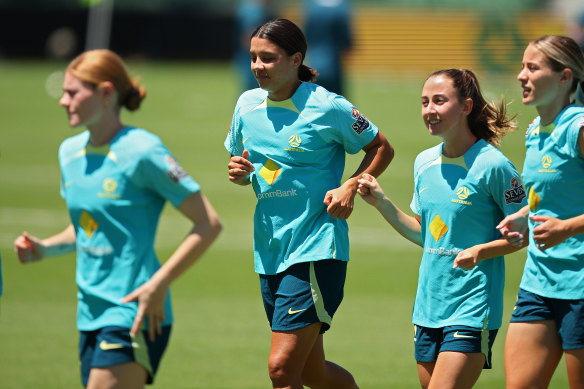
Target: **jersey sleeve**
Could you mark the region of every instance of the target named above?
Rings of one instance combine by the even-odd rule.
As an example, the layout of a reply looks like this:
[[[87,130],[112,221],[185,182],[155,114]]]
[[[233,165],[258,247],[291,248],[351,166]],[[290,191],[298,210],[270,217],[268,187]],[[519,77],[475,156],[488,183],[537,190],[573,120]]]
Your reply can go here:
[[[488,181],[488,187],[492,197],[505,216],[516,212],[527,204],[527,199],[526,192],[522,183],[521,177],[512,163],[508,159],[504,158],[495,165]]]
[[[147,152],[143,152],[137,166],[132,178],[134,179],[136,183],[157,193],[171,203],[174,207],[178,207],[188,196],[199,191],[201,186],[191,177],[187,174],[167,148],[160,141],[155,143],[149,148]]]
[[[378,128],[371,122],[355,107],[347,100],[343,96],[334,95],[330,101],[330,106],[326,115],[333,125],[325,132],[324,136],[343,145],[347,153],[352,154],[357,153],[374,139],[378,132]]]
[[[568,129],[567,142],[569,146],[569,150],[572,157],[577,158],[577,157],[582,158],[584,157],[582,154],[580,147],[578,143],[578,139],[580,131],[584,131],[584,115],[583,115],[576,118],[571,124]]]
[[[419,154],[416,158],[414,165],[414,190],[411,203],[410,204],[410,208],[414,213],[416,215],[421,215],[421,210],[418,193],[418,181],[419,161],[420,157]]]
[[[58,153],[58,160],[60,171],[60,194],[63,199],[67,198],[66,197],[66,186],[65,184],[66,180],[64,166],[67,160],[67,155],[71,153],[66,151],[67,147],[66,145],[69,140],[67,139],[61,143]]]
[[[239,105],[237,105],[234,111],[232,119],[231,125],[226,138],[224,142],[224,146],[231,155],[242,156],[244,148],[239,116]]]

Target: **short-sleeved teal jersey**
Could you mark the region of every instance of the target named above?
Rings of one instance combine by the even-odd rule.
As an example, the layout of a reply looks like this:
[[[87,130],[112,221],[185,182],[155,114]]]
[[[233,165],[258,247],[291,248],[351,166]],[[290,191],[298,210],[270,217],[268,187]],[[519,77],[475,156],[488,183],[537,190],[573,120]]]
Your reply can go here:
[[[567,219],[584,214],[584,159],[578,145],[578,135],[584,125],[584,108],[576,105],[572,105],[565,108],[549,126],[541,126],[539,117],[532,122],[526,134],[526,156],[523,169],[523,179],[528,195],[531,215],[545,215],[563,219]],[[544,297],[563,299],[584,299],[584,234],[574,236],[555,246],[542,251],[535,244],[532,231],[536,223],[529,220],[530,234],[527,259],[521,283],[521,288]]]
[[[424,250],[419,271],[419,280],[413,314],[413,323],[424,327],[437,328],[455,325],[461,325],[492,330],[499,328],[502,322],[504,278],[504,261],[502,256],[482,261],[471,271],[452,267],[457,254],[465,249],[500,238],[500,234],[495,227],[504,216],[516,212],[527,203],[520,177],[512,163],[497,149],[483,140],[478,140],[462,157],[448,158],[442,155],[443,143],[424,151],[417,156],[414,168],[415,191],[411,205],[413,212],[421,217],[421,227]]]
[[[190,195],[200,189],[198,184],[184,172],[176,160],[156,136],[142,129],[127,126],[117,133],[107,146],[96,148],[89,145],[89,131],[85,132],[64,140],[58,152],[62,178],[60,191],[66,202],[76,234],[78,305],[77,321],[79,330],[88,331],[108,326],[131,327],[137,311],[137,302],[122,304],[119,300],[148,280],[159,269],[160,265],[154,250],[154,242],[159,216],[167,200],[177,207]],[[169,296],[167,296],[165,311],[166,324],[173,322]]]
[[[356,153],[373,140],[379,130],[345,99],[317,85],[303,82],[290,99],[278,102],[267,99],[267,92],[259,88],[245,92],[238,101],[234,113],[230,130],[224,145],[232,155],[242,155],[244,148],[248,151],[255,170],[250,177],[257,200],[254,221],[254,245],[255,271],[261,274],[276,274],[296,263],[334,258],[349,261],[348,227],[346,221],[331,217],[326,211],[326,206],[323,201],[327,191],[339,187],[345,165],[345,153]]]

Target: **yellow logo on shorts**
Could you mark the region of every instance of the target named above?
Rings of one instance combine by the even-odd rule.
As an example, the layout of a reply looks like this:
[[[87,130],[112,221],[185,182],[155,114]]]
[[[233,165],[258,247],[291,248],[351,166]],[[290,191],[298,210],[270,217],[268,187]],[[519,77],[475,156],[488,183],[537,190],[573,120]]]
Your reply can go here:
[[[293,310],[291,309],[293,308],[289,308],[288,314],[292,315],[306,310],[307,309]]]

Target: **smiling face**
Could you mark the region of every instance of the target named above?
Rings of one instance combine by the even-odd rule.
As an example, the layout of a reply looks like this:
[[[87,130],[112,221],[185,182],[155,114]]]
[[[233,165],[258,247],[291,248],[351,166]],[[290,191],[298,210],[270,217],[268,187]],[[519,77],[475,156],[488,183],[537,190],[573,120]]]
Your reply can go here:
[[[467,99],[461,102],[458,95],[457,91],[454,87],[452,79],[442,74],[430,77],[425,83],[422,92],[422,116],[425,124],[431,135],[440,136],[445,139],[456,136],[468,128],[467,117],[472,107],[472,99]]]
[[[87,83],[83,82],[78,78],[74,76],[69,72],[66,72],[64,77],[63,88],[64,93],[59,102],[60,105],[66,109],[68,116],[70,126],[74,128],[91,125],[98,122],[102,115],[104,105],[102,93],[100,93],[99,89]]]
[[[522,102],[526,105],[530,105],[538,107],[544,107],[554,103],[560,98],[564,98],[560,95],[565,93],[565,87],[562,82],[563,73],[554,71],[545,55],[533,45],[531,43],[525,50],[521,66],[521,70],[517,77],[521,84],[522,90]]]
[[[291,97],[300,82],[298,76],[298,68],[301,64],[302,56],[299,52],[290,56],[280,47],[267,39],[255,37],[251,39],[250,51],[251,63],[251,69],[260,87],[268,92],[270,99],[275,100],[284,100]]]

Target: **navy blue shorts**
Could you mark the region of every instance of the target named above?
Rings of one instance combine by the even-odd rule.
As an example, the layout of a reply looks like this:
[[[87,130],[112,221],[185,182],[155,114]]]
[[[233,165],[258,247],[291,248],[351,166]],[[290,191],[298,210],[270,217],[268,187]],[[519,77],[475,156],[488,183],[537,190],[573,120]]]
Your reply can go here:
[[[322,323],[321,334],[329,329],[334,314],[342,301],[347,267],[347,262],[336,260],[323,260],[319,261],[300,263],[293,265],[284,271],[274,275],[260,275],[260,283],[264,306],[272,331],[291,331],[306,327],[315,323]]]
[[[466,353],[481,353],[485,355],[485,360],[484,369],[491,369],[492,347],[497,334],[498,330],[483,330],[472,327],[464,326],[450,326],[439,328],[432,328],[415,326],[415,335],[414,339],[415,347],[415,357],[417,362],[436,362],[440,352],[447,351]]]
[[[130,362],[136,362],[143,366],[148,372],[147,384],[152,383],[170,336],[171,326],[163,326],[161,335],[156,335],[154,343],[148,340],[148,331],[143,331],[133,339],[128,328],[113,326],[109,326],[93,331],[80,331],[79,353],[81,365],[81,374],[83,385],[87,386],[90,370],[94,368],[102,368]]]
[[[516,304],[510,322],[528,322],[546,320],[553,320],[556,324],[557,329],[564,350],[571,350],[584,348],[584,299],[567,300],[543,297],[534,293],[519,288]]]

